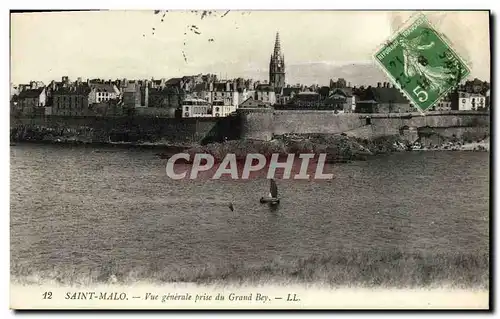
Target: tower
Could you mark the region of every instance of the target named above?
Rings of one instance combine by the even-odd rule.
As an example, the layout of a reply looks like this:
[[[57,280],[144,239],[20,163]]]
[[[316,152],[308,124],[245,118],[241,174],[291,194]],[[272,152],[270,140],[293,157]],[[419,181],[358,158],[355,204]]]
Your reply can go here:
[[[285,85],[285,63],[284,56],[281,51],[280,43],[279,32],[276,33],[276,38],[275,42],[274,51],[270,59],[269,80],[269,84],[273,86],[276,89],[282,89]]]

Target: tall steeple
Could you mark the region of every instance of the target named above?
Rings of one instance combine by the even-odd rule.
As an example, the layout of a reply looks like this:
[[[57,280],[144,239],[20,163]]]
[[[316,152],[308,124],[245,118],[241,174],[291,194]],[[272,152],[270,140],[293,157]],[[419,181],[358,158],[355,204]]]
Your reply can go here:
[[[276,37],[274,49],[274,55],[277,56],[281,56],[281,47],[280,43],[279,32],[277,32],[276,35]]]
[[[273,54],[272,54],[270,59],[269,80],[269,84],[274,86],[275,90],[279,90],[285,86],[285,63],[284,56],[281,51],[281,47],[279,35],[277,31]]]

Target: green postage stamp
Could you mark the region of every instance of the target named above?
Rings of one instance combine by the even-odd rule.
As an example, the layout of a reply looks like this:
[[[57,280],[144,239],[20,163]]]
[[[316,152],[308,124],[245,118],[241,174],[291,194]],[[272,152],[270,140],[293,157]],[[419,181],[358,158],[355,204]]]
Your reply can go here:
[[[419,15],[414,21],[401,30],[387,43],[375,53],[375,58],[398,88],[403,92],[413,105],[417,107],[421,112],[425,112],[461,82],[470,72],[469,68],[451,47],[430,24],[424,15]]]

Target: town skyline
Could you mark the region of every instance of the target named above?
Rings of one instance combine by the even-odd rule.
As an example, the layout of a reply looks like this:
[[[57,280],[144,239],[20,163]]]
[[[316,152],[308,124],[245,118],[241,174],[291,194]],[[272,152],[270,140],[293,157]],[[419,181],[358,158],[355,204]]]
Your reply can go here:
[[[168,78],[186,75],[211,73],[223,78],[247,78],[262,82],[268,79],[269,57],[272,52],[276,32],[280,33],[282,50],[286,58],[287,84],[293,85],[298,83],[326,85],[331,78],[344,78],[355,85],[368,85],[387,80],[384,74],[371,60],[371,54],[412,12],[398,13],[394,12],[268,11],[217,11],[201,20],[200,14],[183,11],[154,13],[150,11],[102,11],[98,12],[75,12],[11,14],[11,83],[24,83],[33,80],[49,82],[62,76],[111,79],[122,78],[137,79]],[[463,22],[455,33],[463,35],[463,27],[476,26],[475,37],[464,43],[454,37],[454,32],[445,32],[462,56],[470,62],[472,71],[470,77],[489,81],[489,41],[484,42],[482,47],[477,44],[489,39],[489,21],[487,12],[448,12],[436,14],[429,13],[429,19],[438,21],[442,29],[457,28],[457,22]],[[108,26],[106,36],[99,30],[104,21]],[[307,35],[309,44],[305,46],[298,39]],[[266,15],[273,18],[274,24],[262,18]],[[290,23],[296,18],[300,17],[300,23]],[[345,45],[331,45],[331,39],[335,42]],[[320,31],[317,20],[323,23]],[[338,31],[329,35],[328,30]],[[368,28],[371,36],[366,38]],[[70,42],[70,38],[81,40]],[[336,19],[324,19],[332,16]]]

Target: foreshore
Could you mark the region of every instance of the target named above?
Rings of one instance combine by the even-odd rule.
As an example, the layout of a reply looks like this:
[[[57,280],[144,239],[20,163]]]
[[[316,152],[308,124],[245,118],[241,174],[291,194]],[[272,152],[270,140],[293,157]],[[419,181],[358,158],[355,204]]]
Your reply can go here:
[[[326,163],[339,163],[360,160],[366,160],[372,156],[397,152],[420,151],[489,151],[489,137],[481,141],[469,143],[465,141],[446,142],[430,147],[426,146],[418,141],[412,144],[398,135],[381,136],[373,139],[363,139],[351,137],[342,134],[336,135],[309,134],[304,136],[281,136],[269,141],[243,140],[229,141],[225,143],[215,143],[202,146],[195,146],[186,151],[192,157],[197,153],[208,153],[214,156],[216,162],[221,160],[229,153],[236,154],[236,159],[244,159],[248,153],[258,153],[268,157],[272,154],[277,153],[281,155],[310,153],[317,154],[326,154]]]
[[[152,149],[173,151],[176,150],[180,152],[194,146],[193,144],[173,143],[156,143],[128,142],[102,142],[94,141],[90,142],[86,141],[61,141],[39,140],[23,140],[21,141],[11,141],[9,146],[22,145],[24,144],[27,145],[31,144],[36,145],[58,145],[62,147],[76,147],[99,148],[111,148],[134,149]]]

